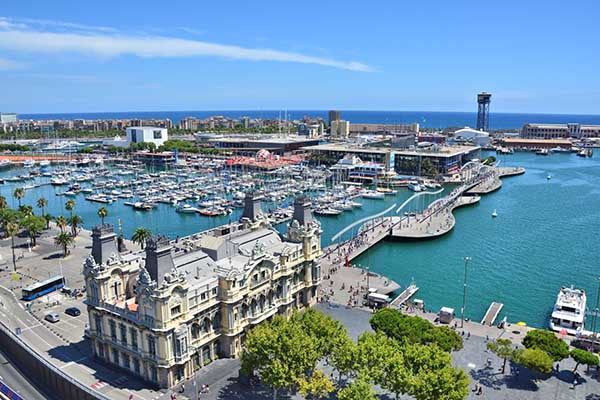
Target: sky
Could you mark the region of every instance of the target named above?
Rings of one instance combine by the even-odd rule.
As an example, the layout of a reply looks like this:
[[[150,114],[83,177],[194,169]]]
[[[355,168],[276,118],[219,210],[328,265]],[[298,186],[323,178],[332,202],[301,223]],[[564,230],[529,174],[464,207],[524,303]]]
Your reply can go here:
[[[600,114],[600,32],[598,28],[600,1],[594,0],[571,2],[549,0],[457,1],[362,1],[352,0],[254,1],[106,0],[100,1],[31,0],[3,2],[0,12],[0,112],[28,113],[187,110],[253,110],[300,109],[475,111],[478,91],[492,92],[492,112]]]

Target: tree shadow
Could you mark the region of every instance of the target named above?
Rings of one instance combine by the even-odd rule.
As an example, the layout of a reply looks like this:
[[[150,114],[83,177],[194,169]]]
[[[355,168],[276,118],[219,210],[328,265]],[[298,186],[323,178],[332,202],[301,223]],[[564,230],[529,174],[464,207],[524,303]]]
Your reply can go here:
[[[231,400],[269,400],[273,398],[273,393],[272,389],[267,387],[260,383],[253,385],[248,385],[244,384],[236,377],[231,377],[227,379],[227,384],[220,389],[218,398],[221,398]],[[286,391],[279,389],[277,399],[291,399],[291,395]]]
[[[64,257],[63,256],[62,250],[61,252],[54,253],[47,256],[43,257],[44,260],[50,260],[60,258]]]
[[[585,397],[585,400],[600,400],[600,394],[590,394]]]

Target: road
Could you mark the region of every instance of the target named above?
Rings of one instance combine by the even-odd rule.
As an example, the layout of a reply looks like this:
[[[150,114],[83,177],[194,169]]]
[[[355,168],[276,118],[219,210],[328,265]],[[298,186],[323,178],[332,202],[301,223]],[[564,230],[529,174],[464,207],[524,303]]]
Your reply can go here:
[[[31,383],[27,379],[10,361],[0,349],[0,381],[1,381],[24,398],[28,400],[45,400],[43,399],[59,400],[53,398],[46,394],[43,394]]]

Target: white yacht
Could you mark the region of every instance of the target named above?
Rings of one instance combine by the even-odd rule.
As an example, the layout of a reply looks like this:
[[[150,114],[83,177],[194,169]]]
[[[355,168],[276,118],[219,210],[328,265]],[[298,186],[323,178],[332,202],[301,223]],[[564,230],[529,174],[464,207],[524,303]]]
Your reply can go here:
[[[421,186],[418,182],[414,181],[410,181],[407,188],[415,192],[420,192],[423,190]]]
[[[553,310],[549,324],[551,329],[558,332],[565,331],[569,334],[575,335],[584,329],[586,306],[586,295],[584,289],[574,289],[572,285],[570,288],[563,286],[558,294],[556,303]]]
[[[32,168],[36,165],[36,161],[32,159],[28,159],[24,161],[24,167],[27,168]]]
[[[198,213],[199,210],[189,204],[181,204],[176,207],[176,212],[183,213]]]
[[[384,199],[385,195],[385,194],[380,192],[369,190],[364,190],[361,194],[360,193],[361,197],[368,199]]]
[[[12,165],[12,163],[10,160],[6,159],[2,159],[1,161],[0,159],[0,170],[6,169],[10,169]]]

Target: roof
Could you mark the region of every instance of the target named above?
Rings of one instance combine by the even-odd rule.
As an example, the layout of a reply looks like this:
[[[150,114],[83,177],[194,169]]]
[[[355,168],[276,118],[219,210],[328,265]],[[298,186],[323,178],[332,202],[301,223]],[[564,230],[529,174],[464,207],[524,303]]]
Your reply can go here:
[[[563,144],[567,145],[567,144],[571,145],[571,141],[568,139],[537,139],[517,138],[504,138],[506,139],[502,139],[504,143],[528,143],[533,144],[544,143]]]
[[[396,155],[406,155],[438,157],[450,157],[471,152],[472,151],[480,149],[480,146],[466,145],[454,145],[450,146],[446,145],[437,147],[437,149],[432,148],[424,149],[416,149],[412,150],[408,149],[400,149],[385,147],[363,147],[353,146],[346,144],[333,144],[331,143],[312,146],[309,146],[302,148],[308,151],[339,151],[349,153],[377,153],[381,154],[392,153]]]

